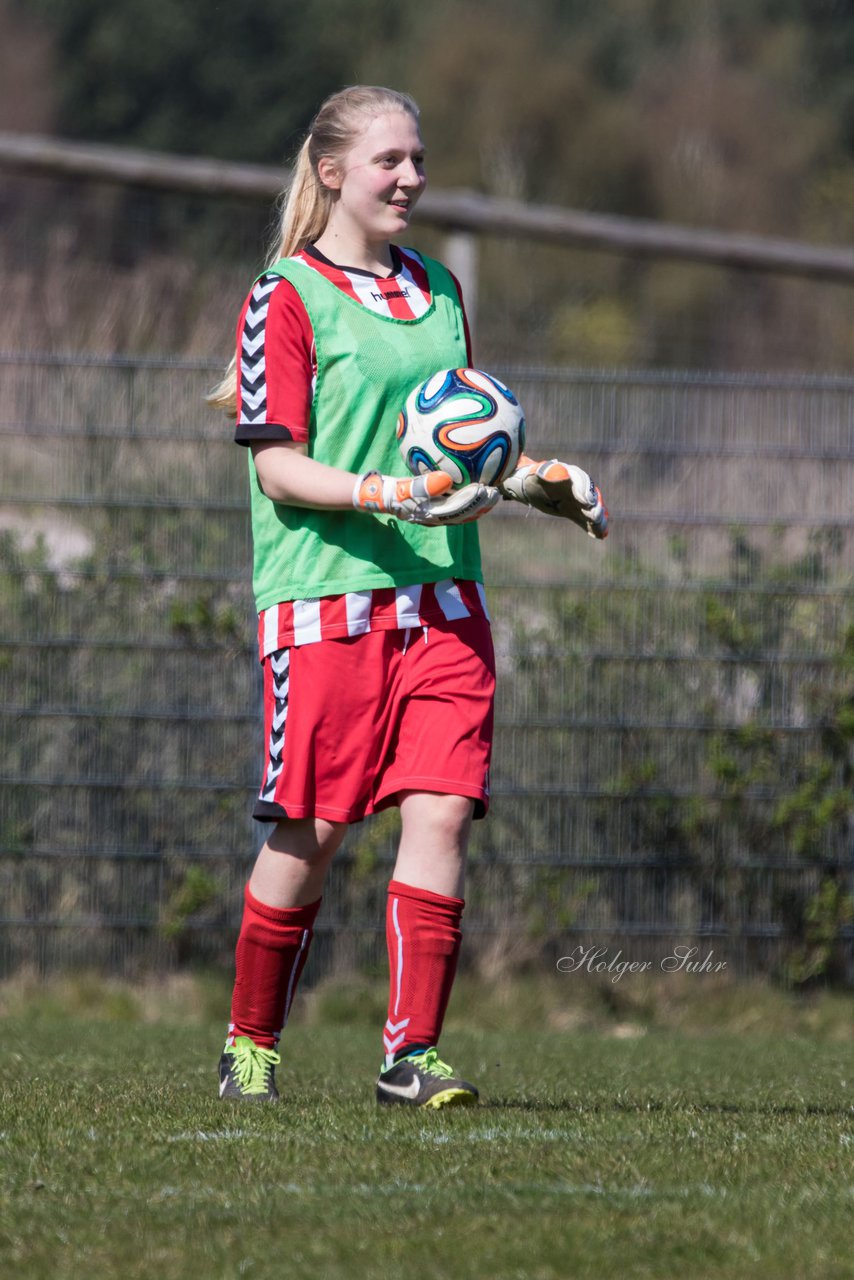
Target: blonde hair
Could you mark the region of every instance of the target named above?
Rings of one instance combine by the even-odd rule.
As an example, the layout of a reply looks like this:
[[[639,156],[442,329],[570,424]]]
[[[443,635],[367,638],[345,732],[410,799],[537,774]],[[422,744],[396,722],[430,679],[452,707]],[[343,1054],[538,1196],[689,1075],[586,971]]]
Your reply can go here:
[[[341,160],[373,118],[384,113],[403,112],[419,122],[419,107],[409,95],[383,87],[358,85],[348,87],[328,97],[322,104],[298,153],[290,183],[279,199],[280,221],[265,264],[267,270],[280,259],[294,255],[318,238],[326,227],[332,206],[332,191],[320,180],[318,169],[320,158],[331,157],[335,162]],[[222,380],[206,397],[208,403],[236,417],[237,409],[237,356],[231,361]]]

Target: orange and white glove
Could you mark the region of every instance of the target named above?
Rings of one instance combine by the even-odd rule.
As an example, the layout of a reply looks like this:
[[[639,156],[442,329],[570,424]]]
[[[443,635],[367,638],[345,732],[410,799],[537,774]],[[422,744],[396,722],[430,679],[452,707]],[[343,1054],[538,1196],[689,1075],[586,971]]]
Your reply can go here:
[[[579,467],[553,459],[538,463],[522,454],[517,470],[500,485],[503,498],[520,502],[544,513],[570,519],[592,537],[600,540],[607,537],[609,517],[600,492],[587,473]]]
[[[501,496],[496,488],[480,484],[470,484],[452,493],[452,480],[446,473],[439,471],[429,472],[407,479],[384,475],[373,470],[359,477],[353,489],[353,506],[358,510],[370,513],[386,513],[406,522],[429,526],[460,524],[480,518],[495,506]]]

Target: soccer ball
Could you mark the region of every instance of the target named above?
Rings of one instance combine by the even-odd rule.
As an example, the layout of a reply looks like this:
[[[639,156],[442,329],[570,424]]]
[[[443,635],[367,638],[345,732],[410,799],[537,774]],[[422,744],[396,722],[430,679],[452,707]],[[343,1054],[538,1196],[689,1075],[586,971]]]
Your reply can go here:
[[[512,392],[496,378],[480,370],[461,368],[437,372],[410,393],[398,418],[397,439],[406,466],[415,475],[440,469],[450,476],[456,489],[474,482],[497,485],[515,470],[525,443],[525,419],[522,409]]]

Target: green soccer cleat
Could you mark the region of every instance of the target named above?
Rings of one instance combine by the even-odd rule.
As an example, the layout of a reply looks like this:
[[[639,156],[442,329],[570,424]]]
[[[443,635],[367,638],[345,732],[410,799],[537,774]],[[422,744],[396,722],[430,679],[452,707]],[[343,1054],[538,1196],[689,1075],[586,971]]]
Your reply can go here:
[[[278,1052],[257,1046],[248,1036],[238,1036],[233,1045],[227,1044],[221,1056],[219,1067],[220,1079],[219,1096],[221,1100],[263,1101],[274,1102],[280,1100],[274,1077],[275,1067],[281,1062]]]
[[[376,1089],[377,1102],[381,1104],[401,1104],[423,1108],[438,1109],[448,1106],[475,1105],[479,1098],[478,1090],[473,1085],[457,1076],[451,1067],[440,1059],[436,1048],[432,1047],[402,1059],[380,1073]]]

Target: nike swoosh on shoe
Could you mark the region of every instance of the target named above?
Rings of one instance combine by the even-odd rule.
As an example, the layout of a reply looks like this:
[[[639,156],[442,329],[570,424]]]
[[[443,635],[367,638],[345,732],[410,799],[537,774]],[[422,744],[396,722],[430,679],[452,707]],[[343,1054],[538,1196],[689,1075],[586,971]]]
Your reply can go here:
[[[378,1086],[387,1092],[408,1099],[413,1100],[418,1096],[421,1086],[420,1081],[416,1078],[411,1081],[408,1085],[396,1085],[384,1082],[381,1078],[378,1081]]]

